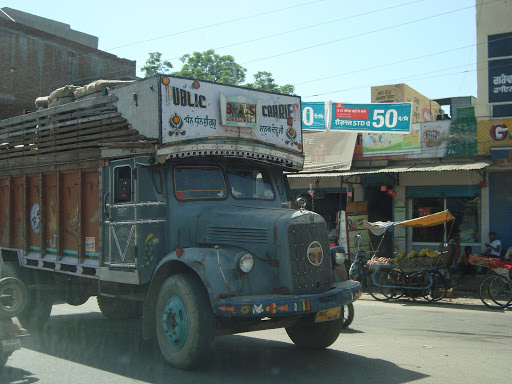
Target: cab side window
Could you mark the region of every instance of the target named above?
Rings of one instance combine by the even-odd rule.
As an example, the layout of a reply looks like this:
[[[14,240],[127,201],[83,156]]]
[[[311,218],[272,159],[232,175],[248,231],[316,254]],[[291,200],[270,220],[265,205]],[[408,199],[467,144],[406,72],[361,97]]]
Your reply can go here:
[[[131,167],[127,165],[128,166],[119,166],[114,169],[114,203],[121,203],[132,202],[132,174]]]

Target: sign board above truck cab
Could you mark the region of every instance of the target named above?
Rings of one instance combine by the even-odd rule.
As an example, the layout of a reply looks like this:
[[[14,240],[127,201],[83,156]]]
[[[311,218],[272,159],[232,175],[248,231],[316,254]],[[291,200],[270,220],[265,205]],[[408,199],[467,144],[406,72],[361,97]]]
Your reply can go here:
[[[280,154],[290,160],[295,159],[295,168],[302,168],[302,146],[300,97],[258,91],[246,88],[217,84],[201,81],[163,76],[160,81],[161,103],[161,143],[168,149],[159,151],[172,156],[179,151],[182,158],[188,151],[182,146],[187,146],[194,152],[202,149],[209,154],[209,150],[219,150],[225,155],[231,156],[244,151],[252,152],[249,157],[261,158],[265,156],[276,157]]]

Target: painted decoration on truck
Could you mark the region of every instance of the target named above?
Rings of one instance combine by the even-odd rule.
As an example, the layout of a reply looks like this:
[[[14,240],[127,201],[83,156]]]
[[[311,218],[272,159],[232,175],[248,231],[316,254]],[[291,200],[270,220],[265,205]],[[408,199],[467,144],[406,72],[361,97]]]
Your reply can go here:
[[[301,102],[299,97],[265,92],[238,87],[167,77],[162,77],[161,93],[162,107],[161,129],[163,143],[176,143],[191,142],[208,139],[233,139],[259,142],[284,148],[302,154]]]
[[[40,227],[40,212],[39,203],[34,203],[31,209],[30,214],[30,222],[32,230],[36,233],[39,233]]]

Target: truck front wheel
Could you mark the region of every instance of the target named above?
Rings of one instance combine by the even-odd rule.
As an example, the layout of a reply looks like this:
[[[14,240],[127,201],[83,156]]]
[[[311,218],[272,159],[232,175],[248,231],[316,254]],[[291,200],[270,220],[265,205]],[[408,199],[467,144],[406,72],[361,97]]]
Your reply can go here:
[[[215,318],[207,293],[199,279],[192,275],[186,274],[180,274],[169,277],[162,286],[158,298],[156,308],[156,333],[161,352],[165,360],[173,366],[182,369],[192,369],[204,364],[207,360],[208,353],[215,336]]]
[[[310,349],[317,350],[327,348],[335,342],[341,332],[343,324],[343,316],[339,319],[326,322],[314,323],[314,317],[309,316],[301,319],[294,326],[288,327],[286,329],[287,334],[297,347],[305,349]]]

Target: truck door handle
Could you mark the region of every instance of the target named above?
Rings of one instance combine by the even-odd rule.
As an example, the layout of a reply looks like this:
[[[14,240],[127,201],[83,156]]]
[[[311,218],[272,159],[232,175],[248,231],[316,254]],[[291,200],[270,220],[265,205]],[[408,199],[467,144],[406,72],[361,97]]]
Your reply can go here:
[[[111,213],[107,212],[107,199],[109,195],[109,192],[108,192],[104,195],[103,210],[106,216],[110,219],[110,214]]]

